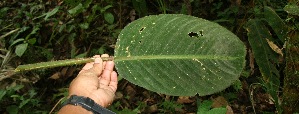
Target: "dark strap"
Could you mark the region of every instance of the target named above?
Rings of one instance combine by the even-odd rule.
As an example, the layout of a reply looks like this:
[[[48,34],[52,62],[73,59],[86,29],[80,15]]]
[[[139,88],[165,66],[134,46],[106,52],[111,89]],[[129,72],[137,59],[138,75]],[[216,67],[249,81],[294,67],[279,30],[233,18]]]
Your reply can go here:
[[[71,104],[76,106],[79,105],[85,109],[89,111],[91,111],[95,114],[117,114],[101,106],[96,103],[91,99],[88,97],[79,96],[75,95],[71,95],[71,96],[68,100],[64,102],[62,106],[64,106],[68,104]]]

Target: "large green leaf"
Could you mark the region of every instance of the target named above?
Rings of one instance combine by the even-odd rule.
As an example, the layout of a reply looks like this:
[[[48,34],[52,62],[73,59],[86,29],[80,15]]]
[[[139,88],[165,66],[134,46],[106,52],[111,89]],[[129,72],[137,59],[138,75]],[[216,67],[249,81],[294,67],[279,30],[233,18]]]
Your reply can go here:
[[[266,39],[272,38],[270,31],[267,28],[259,19],[252,19],[247,22],[247,24],[246,28],[248,32],[248,39],[253,51],[254,56],[257,63],[265,81],[266,81],[267,84],[270,80],[272,82],[273,78],[274,79],[279,81],[279,78],[277,76],[280,74],[273,63],[277,63],[278,61],[278,57],[279,55],[274,52],[270,47],[268,44]]]
[[[261,20],[257,19],[252,19],[247,22],[247,24],[246,28],[248,32],[248,39],[253,51],[254,56],[257,64],[258,65],[263,78],[264,83],[267,89],[267,90],[273,98],[275,102],[276,107],[280,111],[279,107],[277,91],[278,91],[280,83],[279,76],[279,72],[276,67],[274,63],[278,63],[278,57],[279,55],[274,52],[270,47],[268,44],[266,39],[270,39],[272,37],[270,32],[267,28],[262,22]]]
[[[268,23],[272,28],[282,43],[283,42],[284,42],[287,36],[288,29],[286,25],[283,21],[277,14],[274,9],[270,8],[272,7],[265,6],[264,11],[265,18]]]
[[[185,15],[175,14],[163,14],[144,17],[133,22],[124,28],[120,34],[116,44],[114,61],[115,61],[117,70],[120,76],[135,84],[155,92],[178,96],[191,96],[197,93],[201,96],[216,93],[226,88],[238,78],[244,66],[245,48],[242,42],[231,32],[217,24],[203,19]]]

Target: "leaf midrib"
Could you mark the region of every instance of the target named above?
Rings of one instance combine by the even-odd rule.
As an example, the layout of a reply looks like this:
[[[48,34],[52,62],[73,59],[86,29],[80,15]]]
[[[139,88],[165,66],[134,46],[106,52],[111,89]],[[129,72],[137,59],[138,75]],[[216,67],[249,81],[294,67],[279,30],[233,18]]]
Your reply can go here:
[[[243,58],[241,57],[224,56],[202,55],[150,55],[148,56],[135,56],[119,57],[114,57],[114,61],[125,61],[142,60],[160,60],[169,59],[167,60],[172,59],[192,59],[190,60],[201,59],[199,60],[207,59],[224,60],[235,60],[239,58]]]

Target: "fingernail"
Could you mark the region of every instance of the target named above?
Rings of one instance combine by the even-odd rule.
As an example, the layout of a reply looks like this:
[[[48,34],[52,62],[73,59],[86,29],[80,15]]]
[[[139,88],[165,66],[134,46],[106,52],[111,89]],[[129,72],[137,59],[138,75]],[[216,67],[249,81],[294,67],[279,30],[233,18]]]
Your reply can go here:
[[[94,64],[95,63],[100,63],[101,59],[100,61],[100,58],[95,58]]]

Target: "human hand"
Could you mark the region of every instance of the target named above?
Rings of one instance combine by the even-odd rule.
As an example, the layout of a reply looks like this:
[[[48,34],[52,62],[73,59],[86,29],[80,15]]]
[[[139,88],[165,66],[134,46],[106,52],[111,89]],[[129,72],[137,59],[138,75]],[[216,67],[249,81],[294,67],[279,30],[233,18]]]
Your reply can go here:
[[[96,55],[97,56],[94,56],[95,60],[94,62],[88,63],[85,65],[79,73],[77,77],[73,80],[69,88],[69,96],[74,95],[83,96],[88,97],[92,99],[98,104],[104,107],[108,106],[113,102],[116,90],[117,90],[117,84],[118,82],[117,77],[117,73],[113,70],[114,66],[114,62],[112,61],[103,62],[100,56]],[[105,54],[101,56],[104,57],[109,57],[109,55]]]

